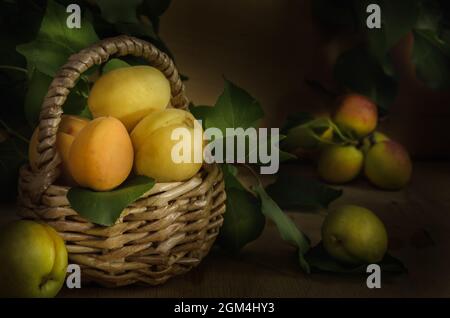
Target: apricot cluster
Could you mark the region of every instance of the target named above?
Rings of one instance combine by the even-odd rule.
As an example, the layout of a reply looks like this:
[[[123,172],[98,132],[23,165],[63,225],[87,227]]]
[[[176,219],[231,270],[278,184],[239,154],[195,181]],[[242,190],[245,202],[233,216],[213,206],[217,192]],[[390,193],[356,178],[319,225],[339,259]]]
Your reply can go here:
[[[408,153],[403,146],[392,140],[384,134],[376,130],[378,123],[378,117],[377,106],[367,97],[356,94],[349,94],[338,98],[336,110],[331,114],[322,115],[289,129],[287,133],[287,137],[282,143],[282,147],[289,152],[293,152],[302,158],[306,157],[317,161],[317,167],[318,173],[322,179],[329,183],[340,184],[346,183],[356,178],[363,172],[369,181],[379,188],[393,190],[402,188],[409,182],[412,171],[412,164]]]
[[[125,181],[130,174],[143,175],[153,178],[158,182],[175,182],[187,180],[196,174],[202,166],[202,162],[173,162],[172,151],[175,141],[172,137],[173,131],[178,128],[194,129],[195,119],[188,111],[168,108],[170,98],[170,84],[163,74],[155,68],[147,66],[135,66],[113,70],[101,76],[94,84],[88,99],[88,107],[94,118],[90,120],[73,115],[63,115],[56,137],[56,148],[61,160],[61,169],[60,183],[71,186],[81,186],[97,191],[106,191],[114,189]],[[29,147],[29,162],[33,170],[39,169],[39,128],[35,129]],[[195,147],[187,148],[198,158],[202,158],[202,143]]]
[[[343,96],[339,101],[338,106],[332,117],[332,121],[341,132],[348,140],[344,143],[329,145],[322,150],[318,162],[318,173],[325,181],[338,184],[348,182],[354,179],[363,171],[368,180],[376,186],[383,189],[394,190],[401,189],[409,182],[412,171],[412,164],[408,153],[402,145],[392,140],[382,133],[375,131],[378,121],[377,106],[365,96],[354,94]]]

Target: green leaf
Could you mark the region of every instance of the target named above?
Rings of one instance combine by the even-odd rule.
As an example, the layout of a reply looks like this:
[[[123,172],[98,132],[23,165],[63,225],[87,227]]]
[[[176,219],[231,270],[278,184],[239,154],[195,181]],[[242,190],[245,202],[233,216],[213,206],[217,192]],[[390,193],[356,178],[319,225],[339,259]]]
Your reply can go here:
[[[420,10],[418,18],[414,27],[415,30],[421,30],[437,32],[441,26],[441,22],[443,15],[442,9],[437,1],[431,0],[433,1],[420,1]]]
[[[225,185],[226,189],[232,189],[232,188],[243,191],[246,191],[245,187],[243,187],[239,180],[237,178],[238,171],[236,167],[230,164],[223,164],[221,165],[224,177]]]
[[[103,66],[102,70],[102,74],[105,74],[113,70],[126,67],[130,67],[130,64],[120,59],[115,58],[110,60]]]
[[[314,120],[314,116],[310,113],[306,112],[298,112],[288,116],[284,125],[281,131],[285,134],[292,128],[296,127],[297,126],[305,124]]]
[[[71,54],[75,52],[66,47],[47,39],[40,39],[38,38],[32,42],[20,45],[17,48],[18,52],[22,54],[27,60],[30,65],[35,65],[38,70],[51,77],[54,77],[59,67],[63,65]]]
[[[369,97],[380,107],[382,111],[387,111],[389,107],[393,102],[397,93],[398,85],[394,79],[386,74],[378,62],[368,54],[366,50],[358,47],[343,53],[338,59],[334,68],[334,76],[339,83],[348,89]]]
[[[38,124],[41,107],[49,86],[52,81],[51,77],[35,69],[31,77],[25,99],[25,113],[27,120],[31,127],[35,127]],[[80,116],[86,113],[87,105],[87,97],[89,93],[89,88],[88,83],[83,79],[79,79],[74,88],[72,88],[63,106],[64,113],[67,114]],[[90,117],[85,115],[84,117]]]
[[[212,106],[198,106],[190,105],[189,108],[190,111],[197,120],[202,120],[202,125],[204,129],[209,128],[205,126],[206,120],[211,114],[214,110]]]
[[[196,106],[190,105],[190,110],[194,116],[202,122],[204,129],[213,128],[219,128],[223,135],[222,137],[211,142],[222,146],[226,155],[225,162],[247,162],[251,154],[256,154],[257,162],[255,163],[260,163],[258,147],[266,145],[273,141],[274,136],[268,136],[267,140],[260,142],[259,136],[252,136],[252,134],[246,134],[246,129],[255,127],[264,114],[260,105],[251,95],[244,90],[238,87],[226,79],[224,91],[217,101],[214,107],[204,106]],[[245,151],[241,154],[237,152],[237,139],[245,138]],[[226,148],[227,143],[230,139],[234,139],[235,148],[232,154]],[[280,152],[280,160],[288,160],[296,157],[286,152]],[[243,128],[238,131],[234,130],[239,128]],[[280,136],[281,140],[285,136]],[[233,129],[233,133],[232,131],[226,129]]]
[[[144,0],[143,3],[143,12],[149,16],[152,17],[158,17],[162,15],[169,7],[171,2],[171,0]]]
[[[450,87],[450,43],[442,40],[432,31],[416,31],[414,34],[414,43],[412,60],[415,65],[417,74],[420,79],[426,83],[430,88],[438,90],[443,90]]]
[[[116,30],[121,34],[125,34],[138,37],[146,37],[152,40],[153,44],[158,45],[156,44],[160,41],[154,30],[152,25],[150,24],[146,24],[141,22],[137,23],[125,23],[119,22],[115,24],[115,26]]]
[[[35,70],[29,82],[28,88],[25,99],[25,113],[27,120],[31,127],[35,127],[37,125],[42,104],[47,91],[52,79],[51,77],[37,70]]]
[[[264,228],[265,222],[265,218],[260,209],[260,203],[258,199],[254,197],[251,193],[233,187],[227,189],[226,211],[224,215],[224,221],[219,233],[218,241],[219,245],[225,249],[233,252],[237,252],[250,242],[258,238],[261,234]]]
[[[88,110],[87,102],[87,98],[89,90],[88,91],[87,84],[84,80],[80,79],[75,86],[71,91],[68,96],[63,106],[64,113],[67,114],[79,116],[83,116],[83,114],[87,114],[87,108]],[[90,118],[85,115],[84,117]]]
[[[260,147],[267,149],[267,154],[270,158],[272,155],[272,144],[274,145],[274,149],[278,152],[279,160],[280,163],[298,158],[295,155],[283,150],[281,150],[279,145],[281,141],[282,141],[287,137],[284,135],[279,135],[275,136],[269,135],[266,140],[260,140],[259,135],[253,143],[249,143],[247,148],[246,146],[246,151],[244,161],[249,163],[253,163],[248,160],[253,156],[257,158],[257,162],[255,164],[264,166],[268,164],[261,163],[261,159],[259,156]],[[273,138],[279,138],[278,142]],[[248,138],[249,142],[253,138]]]
[[[327,208],[330,203],[338,198],[342,195],[343,191],[329,187],[315,180],[299,176],[294,176],[282,171],[275,182],[267,187],[267,192],[280,207],[284,209],[295,209],[316,210],[322,208]]]
[[[365,31],[367,36],[369,52],[380,62],[384,61],[388,52],[398,41],[412,30],[419,16],[420,8],[420,0],[369,0],[356,0],[354,3],[356,16],[358,17],[359,25],[360,29]],[[369,15],[366,8],[371,4],[378,4],[381,9],[381,28],[368,29],[367,25],[367,19]]]
[[[53,77],[60,66],[64,64],[70,55],[79,51],[99,40],[89,20],[83,17],[81,21],[81,28],[68,28],[66,24],[67,14],[64,7],[51,0],[48,0],[46,12],[41,24],[37,37],[34,41],[17,46],[18,52],[25,56],[29,65],[35,65],[38,70],[49,76]]]
[[[94,223],[106,226],[111,226],[115,223],[124,209],[139,198],[153,187],[155,183],[153,179],[143,176],[137,176],[128,180],[124,184],[113,190],[105,192],[98,192],[83,188],[76,187],[69,190],[67,197],[73,209],[78,212],[81,216]]]
[[[220,129],[225,137],[226,133],[226,128],[236,128],[241,127],[244,129],[251,127],[255,127],[264,114],[259,102],[254,99],[249,93],[227,80],[225,80],[225,87],[224,91],[217,101],[212,111],[206,110],[203,106],[200,111],[202,115],[206,115],[202,119],[206,128],[215,127]],[[199,111],[195,114],[199,115]]]
[[[351,265],[343,264],[337,261],[328,254],[324,248],[322,242],[311,249],[305,256],[306,260],[310,264],[312,272],[326,272],[342,274],[361,274],[366,275],[368,271],[366,271],[368,264],[358,265]],[[382,261],[377,264],[380,266],[382,272],[388,273],[399,274],[408,272],[406,268],[401,261],[395,258],[388,253],[386,253]]]
[[[329,141],[321,140],[323,139],[322,135],[328,130],[333,128],[329,119],[327,118],[308,119],[304,116],[304,120],[298,120],[298,126],[293,126],[295,122],[291,120],[286,127],[291,127],[286,131],[287,136],[283,140],[281,144],[282,148],[291,151],[295,150],[300,148],[306,150],[319,150],[324,143]]]
[[[142,0],[129,0],[125,1],[121,0],[94,0],[99,5],[103,18],[107,21],[113,24],[119,22],[134,23],[138,23],[137,14],[137,8],[142,2]]]
[[[172,0],[144,0],[142,5],[140,9],[141,12],[149,17],[156,32],[157,33],[159,29],[160,16],[169,8],[171,1]]]
[[[275,223],[282,238],[284,240],[298,247],[298,257],[300,266],[306,273],[310,273],[310,267],[304,256],[310,248],[310,243],[308,238],[299,230],[291,219],[285,214],[271,197],[265,191],[261,184],[253,188],[261,200],[262,211],[264,215],[270,219]]]
[[[21,165],[27,162],[27,151],[28,145],[20,139],[8,136],[7,139],[0,143],[0,175],[2,176],[0,179],[0,201],[15,201],[17,193],[18,172]]]
[[[246,245],[260,236],[265,226],[265,218],[260,209],[260,201],[244,187],[237,178],[238,171],[235,167],[229,164],[223,164],[222,167],[227,195],[226,212],[224,215],[224,222],[221,228],[218,240],[219,245],[226,250],[236,253]]]

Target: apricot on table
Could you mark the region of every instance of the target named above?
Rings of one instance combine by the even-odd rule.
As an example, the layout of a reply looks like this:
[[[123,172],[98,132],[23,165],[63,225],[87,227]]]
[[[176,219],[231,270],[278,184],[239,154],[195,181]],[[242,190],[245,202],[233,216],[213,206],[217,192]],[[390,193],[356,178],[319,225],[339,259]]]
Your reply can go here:
[[[359,138],[366,136],[376,129],[378,118],[377,106],[368,98],[362,95],[354,94],[349,94],[344,96],[339,100],[339,104],[333,116],[333,120],[337,126],[347,133]]]
[[[363,153],[353,145],[330,145],[325,148],[320,155],[318,163],[318,172],[321,178],[328,182],[338,184],[348,182],[357,177],[361,170],[363,165]]]
[[[135,157],[134,170],[137,175],[144,175],[153,178],[158,182],[167,182],[184,181],[195,175],[200,169],[202,165],[203,145],[202,136],[203,132],[201,127],[190,113],[186,111],[177,109],[168,109],[151,113],[140,122],[131,133],[131,137],[135,152]],[[177,162],[173,157],[173,148],[182,145],[182,152],[187,150],[187,154],[181,153],[191,159],[185,162]],[[180,128],[185,129],[189,136],[180,140],[175,139],[173,135],[174,131]]]
[[[72,146],[69,153],[69,168],[72,176],[79,185],[98,191],[107,191],[113,189],[122,183],[127,178],[131,171],[133,164],[134,155],[131,140],[125,126],[117,119],[113,117],[100,117],[91,121],[78,135],[73,142]]]
[[[366,156],[364,167],[365,173],[370,182],[383,189],[392,190],[397,190],[403,188],[410,180],[412,172],[412,163],[409,155],[402,145],[392,140],[388,140],[376,144],[369,150]]]
[[[164,74],[154,67],[146,66],[133,66],[113,70],[101,76],[94,84],[88,98],[88,107],[95,118],[105,116],[111,116],[117,118],[124,124],[128,131],[131,131],[138,122],[153,110],[158,110],[165,109],[169,103],[171,94],[170,84]]]
[[[70,173],[68,166],[70,148],[75,138],[82,129],[89,123],[89,119],[71,115],[63,115],[60,123],[58,129],[56,141],[56,149],[61,158],[61,173],[60,180],[63,184],[72,185],[72,186],[76,184]],[[39,128],[37,127],[34,131],[31,138],[28,151],[30,165],[34,171],[38,169],[38,138]]]

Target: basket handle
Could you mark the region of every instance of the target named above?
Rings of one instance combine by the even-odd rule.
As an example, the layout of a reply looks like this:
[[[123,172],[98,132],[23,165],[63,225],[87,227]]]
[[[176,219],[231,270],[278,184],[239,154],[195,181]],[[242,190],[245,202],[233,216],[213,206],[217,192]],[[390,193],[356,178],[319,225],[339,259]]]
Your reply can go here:
[[[171,99],[170,103],[172,107],[185,109],[188,107],[189,101],[185,94],[185,89],[178,72],[172,60],[164,53],[159,50],[152,44],[131,36],[122,35],[115,37],[104,39],[85,49],[69,57],[67,63],[60,68],[49,87],[41,109],[39,126],[37,171],[32,171],[38,180],[34,180],[31,194],[34,200],[39,200],[42,193],[55,181],[59,174],[58,166],[61,161],[56,150],[56,136],[63,112],[62,108],[70,91],[75,85],[81,74],[94,65],[100,65],[106,62],[112,57],[117,57],[129,55],[145,58],[150,65],[161,71],[170,82],[171,90]]]

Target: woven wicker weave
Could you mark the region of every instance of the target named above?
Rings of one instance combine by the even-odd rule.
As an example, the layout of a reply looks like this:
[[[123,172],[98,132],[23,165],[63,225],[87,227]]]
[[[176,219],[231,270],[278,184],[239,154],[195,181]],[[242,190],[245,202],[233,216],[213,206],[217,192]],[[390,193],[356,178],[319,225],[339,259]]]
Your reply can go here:
[[[205,165],[198,174],[186,182],[158,183],[147,193],[124,210],[115,225],[108,227],[96,225],[82,218],[71,208],[66,196],[69,188],[54,184],[60,173],[59,167],[60,159],[55,149],[56,135],[61,118],[63,105],[69,93],[82,73],[94,65],[104,63],[113,57],[131,55],[144,58],[152,65],[164,73],[171,85],[171,107],[186,108],[188,104],[184,91],[184,86],[174,65],[170,58],[149,43],[133,37],[121,36],[104,40],[71,56],[66,64],[60,69],[50,86],[42,107],[39,126],[38,169],[34,172],[29,165],[21,167],[19,182],[19,212],[22,217],[40,220],[49,224],[59,232],[66,242],[70,262],[81,265],[83,281],[94,281],[108,287],[121,286],[136,283],[155,285],[163,283],[172,276],[184,273],[197,265],[208,252],[214,241],[223,222],[223,214],[225,210],[225,195],[222,171],[215,165]]]

